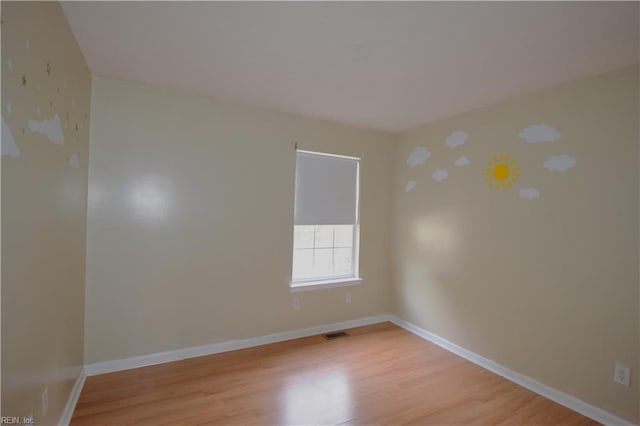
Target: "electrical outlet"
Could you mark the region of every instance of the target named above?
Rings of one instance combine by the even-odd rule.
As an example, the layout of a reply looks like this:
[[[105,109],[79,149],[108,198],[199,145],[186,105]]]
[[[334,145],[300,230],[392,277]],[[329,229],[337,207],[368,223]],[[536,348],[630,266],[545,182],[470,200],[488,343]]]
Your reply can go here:
[[[350,304],[352,299],[351,294],[350,292],[347,292],[345,296],[345,303]]]
[[[42,409],[42,415],[45,415],[48,409],[48,387],[46,387],[42,393],[41,397]]]
[[[615,366],[614,379],[615,382],[628,387],[630,386],[630,382],[631,370],[630,368],[621,364],[617,363]]]
[[[293,300],[293,307],[294,311],[296,311],[300,310],[300,301],[299,297],[294,297]]]

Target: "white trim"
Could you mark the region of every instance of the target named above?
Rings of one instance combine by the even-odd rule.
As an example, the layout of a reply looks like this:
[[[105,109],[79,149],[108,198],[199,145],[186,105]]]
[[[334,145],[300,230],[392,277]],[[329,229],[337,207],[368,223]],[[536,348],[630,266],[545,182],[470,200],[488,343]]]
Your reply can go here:
[[[349,156],[337,154],[327,153],[315,151],[304,150],[296,148],[296,153],[300,153],[305,154],[319,156],[337,158],[351,160],[359,162],[362,159],[359,157]]]
[[[394,315],[390,315],[391,322],[408,331],[484,368],[517,384],[553,401],[605,425],[628,426],[633,426],[634,424],[566,393],[562,392],[522,374],[516,372],[502,365],[468,350],[421,328]]]
[[[281,332],[253,338],[223,342],[146,355],[85,365],[86,376],[91,376],[170,362],[191,358],[258,346],[345,329],[378,323],[391,321],[391,315],[379,315],[353,320],[328,324],[296,330]]]
[[[85,382],[86,376],[84,368],[80,370],[80,373],[75,382],[59,422],[59,426],[68,426],[72,418],[76,406]]]
[[[294,293],[298,292],[314,290],[334,288],[345,287],[349,286],[358,285],[362,283],[362,278],[345,278],[341,279],[337,279],[317,281],[303,282],[296,282],[290,284],[290,292]]]
[[[352,272],[356,277],[360,277],[360,262],[359,258],[360,254],[360,191],[361,180],[360,175],[361,171],[360,167],[361,165],[359,160],[356,165],[356,194],[355,198],[356,202],[355,211],[356,215],[352,238]]]

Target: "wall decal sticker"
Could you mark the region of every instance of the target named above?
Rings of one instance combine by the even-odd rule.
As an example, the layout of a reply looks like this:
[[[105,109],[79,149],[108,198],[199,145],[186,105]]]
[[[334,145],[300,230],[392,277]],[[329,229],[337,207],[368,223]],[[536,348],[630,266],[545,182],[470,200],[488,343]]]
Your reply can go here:
[[[553,127],[546,124],[534,124],[529,126],[520,133],[521,138],[528,143],[536,143],[549,142],[557,140],[561,137],[557,130]]]
[[[407,159],[407,163],[410,167],[414,167],[425,163],[430,156],[432,154],[428,151],[426,147],[416,146]]]
[[[522,188],[519,193],[521,198],[530,199],[534,199],[539,198],[539,193],[537,189],[532,187],[528,188]]]
[[[67,159],[70,167],[75,169],[79,169],[81,166],[79,157],[77,153],[72,153]]]
[[[520,167],[516,166],[516,161],[512,159],[507,155],[502,153],[498,156],[494,156],[492,161],[489,161],[485,174],[485,179],[488,187],[505,190],[516,182],[520,171]]]
[[[0,148],[1,152],[1,156],[8,156],[12,158],[16,158],[20,156],[20,150],[17,145],[11,131],[9,127],[5,122],[2,116],[1,142],[1,146]]]
[[[544,167],[550,171],[554,171],[563,172],[574,166],[576,162],[575,158],[565,154],[562,155],[552,156],[544,163]]]
[[[453,162],[457,166],[462,166],[460,167],[466,166],[470,164],[470,160],[465,156],[462,156]]]
[[[64,137],[59,116],[56,114],[54,118],[49,120],[44,120],[40,121],[34,120],[28,120],[28,127],[32,132],[41,133],[47,136],[53,143],[58,144],[64,144]]]
[[[455,131],[449,135],[446,139],[445,143],[449,148],[454,149],[465,144],[468,138],[468,134],[464,132],[460,131]]]
[[[405,191],[408,192],[412,191],[416,186],[416,181],[411,180],[410,182],[409,180],[405,186]]]
[[[438,169],[440,170],[436,170],[432,175],[432,178],[437,181],[441,181],[447,179],[448,175],[448,173],[447,171],[443,169]]]

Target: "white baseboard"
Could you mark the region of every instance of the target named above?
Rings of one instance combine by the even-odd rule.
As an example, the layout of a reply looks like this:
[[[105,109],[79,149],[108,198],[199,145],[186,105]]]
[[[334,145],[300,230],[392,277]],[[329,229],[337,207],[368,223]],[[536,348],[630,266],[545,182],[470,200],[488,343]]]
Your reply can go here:
[[[71,420],[77,403],[84,385],[86,377],[85,370],[81,369],[70,394],[68,400],[61,417],[59,423],[60,426],[68,426]]]
[[[390,321],[395,324],[418,336],[423,338],[480,366],[517,384],[555,402],[581,414],[605,425],[616,426],[633,426],[633,424],[610,413],[570,395],[543,384],[529,377],[516,372],[502,365],[468,350],[393,315],[390,315]]]
[[[86,376],[90,376],[125,370],[175,361],[253,347],[268,344],[345,329],[389,321],[391,321],[391,315],[379,315],[355,320],[340,322],[296,330],[271,334],[253,338],[223,342],[140,356],[85,365]]]
[[[302,329],[271,334],[248,339],[236,340],[129,358],[102,362],[86,365],[77,380],[60,422],[61,425],[67,425],[71,418],[86,376],[90,376],[125,370],[242,349],[345,329],[389,321],[408,331],[482,367],[540,395],[603,424],[613,426],[634,426],[634,424],[577,398],[546,385],[468,350],[395,316],[386,314],[354,320],[328,324]]]

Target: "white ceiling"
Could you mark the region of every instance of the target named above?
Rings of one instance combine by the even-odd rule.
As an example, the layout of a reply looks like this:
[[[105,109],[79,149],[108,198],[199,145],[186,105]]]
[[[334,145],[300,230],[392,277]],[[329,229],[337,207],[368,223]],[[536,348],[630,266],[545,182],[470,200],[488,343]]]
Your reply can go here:
[[[62,2],[63,9],[93,74],[175,88],[374,129],[398,131],[561,82],[618,68],[638,61],[638,3],[583,2],[498,3],[370,2]]]

